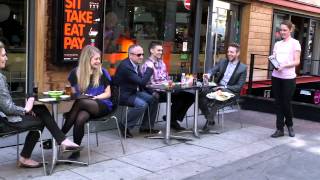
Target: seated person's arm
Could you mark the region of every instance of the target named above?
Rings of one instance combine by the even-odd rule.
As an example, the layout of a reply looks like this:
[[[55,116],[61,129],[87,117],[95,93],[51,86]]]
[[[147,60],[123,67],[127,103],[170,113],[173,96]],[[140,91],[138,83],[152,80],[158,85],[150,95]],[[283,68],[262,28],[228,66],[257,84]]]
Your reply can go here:
[[[16,106],[14,102],[13,102],[8,89],[7,88],[6,84],[7,82],[2,78],[0,78],[0,89],[1,87],[0,96],[0,107],[1,111],[7,115],[24,115],[25,110],[23,107],[17,106]]]
[[[105,89],[105,91],[101,94],[94,96],[93,99],[106,99],[111,97],[111,89],[109,84]]]
[[[215,75],[216,76],[217,73],[219,73],[219,68],[223,66],[223,60],[220,60],[217,64],[212,67],[214,68],[209,69],[209,70],[205,75],[205,76],[208,76],[209,81],[212,77],[213,79]]]
[[[145,72],[142,77],[139,77],[137,73],[133,72],[131,72],[127,69],[126,69],[121,72],[125,73],[123,75],[128,79],[126,79],[127,81],[132,82],[136,84],[141,86],[145,86],[149,81],[151,76],[152,76],[153,73],[153,69],[149,67],[147,67]]]

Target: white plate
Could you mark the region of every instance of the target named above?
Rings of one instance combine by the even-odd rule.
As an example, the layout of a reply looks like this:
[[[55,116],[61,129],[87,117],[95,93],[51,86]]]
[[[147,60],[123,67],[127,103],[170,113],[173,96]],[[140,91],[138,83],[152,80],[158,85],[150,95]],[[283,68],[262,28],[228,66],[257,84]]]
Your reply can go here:
[[[61,95],[60,97],[61,99],[65,99],[70,98],[70,95]]]
[[[215,92],[210,92],[212,93],[209,93],[205,96],[210,99],[215,99],[215,94],[216,96]]]
[[[235,95],[231,93],[227,92],[221,92],[221,94],[219,95],[216,93],[219,91],[217,91],[209,93],[205,96],[210,99],[215,99],[219,101],[225,101],[231,98],[232,97],[236,96]]]
[[[50,93],[47,91],[42,93],[45,95],[48,95]]]
[[[41,101],[39,102],[47,102],[56,101],[56,98],[42,98],[37,100]]]

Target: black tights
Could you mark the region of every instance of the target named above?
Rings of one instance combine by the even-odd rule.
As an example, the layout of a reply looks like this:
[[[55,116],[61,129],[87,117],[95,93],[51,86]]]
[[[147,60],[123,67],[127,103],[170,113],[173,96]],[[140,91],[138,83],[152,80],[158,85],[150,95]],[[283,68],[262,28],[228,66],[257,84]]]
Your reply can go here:
[[[84,135],[84,127],[85,123],[89,120],[91,116],[93,117],[97,117],[106,114],[108,109],[106,107],[106,111],[102,112],[99,111],[99,105],[97,101],[98,100],[86,99],[77,99],[74,103],[70,111],[66,114],[65,118],[65,122],[62,128],[62,132],[67,133],[71,128],[74,124],[73,133],[74,142],[79,145],[80,145],[83,137]]]

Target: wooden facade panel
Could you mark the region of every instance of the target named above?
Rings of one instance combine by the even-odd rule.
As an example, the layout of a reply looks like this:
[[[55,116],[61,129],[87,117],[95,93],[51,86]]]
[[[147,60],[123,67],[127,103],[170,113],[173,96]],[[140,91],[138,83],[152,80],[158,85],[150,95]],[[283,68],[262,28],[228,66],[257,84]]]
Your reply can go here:
[[[251,46],[268,46],[269,48],[270,44],[270,41],[263,39],[258,39],[250,38],[248,42],[248,45]]]
[[[272,27],[272,19],[270,20],[263,20],[252,18],[250,22],[250,26],[254,26],[267,27]]]
[[[268,33],[253,32],[252,31],[249,35],[249,39],[260,39],[269,40],[271,35]]]
[[[271,33],[271,29],[272,31],[271,27],[267,27],[261,26],[257,25],[259,26],[250,26],[249,31],[252,32],[268,33]]]
[[[250,17],[251,18],[262,20],[270,20],[270,17],[272,17],[272,14],[266,14],[255,12],[251,12]]]
[[[263,14],[272,15],[273,13],[272,7],[271,9],[269,6],[264,6],[266,5],[256,3],[252,3],[252,6],[251,11],[254,12],[261,14]]]

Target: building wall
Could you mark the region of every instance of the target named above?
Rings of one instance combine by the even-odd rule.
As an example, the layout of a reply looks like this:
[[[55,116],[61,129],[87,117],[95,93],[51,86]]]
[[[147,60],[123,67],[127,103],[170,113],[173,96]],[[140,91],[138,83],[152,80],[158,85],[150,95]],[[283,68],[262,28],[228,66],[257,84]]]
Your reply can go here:
[[[35,74],[36,80],[39,84],[39,91],[56,90],[64,89],[65,85],[67,82],[67,78],[68,74],[72,68],[71,66],[63,65],[56,66],[58,65],[53,64],[53,60],[52,49],[57,47],[52,47],[52,39],[55,38],[53,33],[53,27],[52,16],[53,18],[52,5],[54,0],[37,0],[37,19],[36,24],[37,28],[36,37],[36,46],[37,56],[35,66]]]
[[[267,57],[270,53],[271,40],[272,34],[272,28],[273,10],[272,6],[260,3],[255,2],[250,4],[249,14],[246,18],[249,20],[243,19],[245,21],[249,21],[248,35],[247,39],[248,39],[246,59],[246,64],[250,65],[250,58],[251,54],[259,54],[255,56],[255,66],[253,67],[268,69],[268,62]],[[266,79],[269,71],[261,70],[254,70],[254,80]]]

